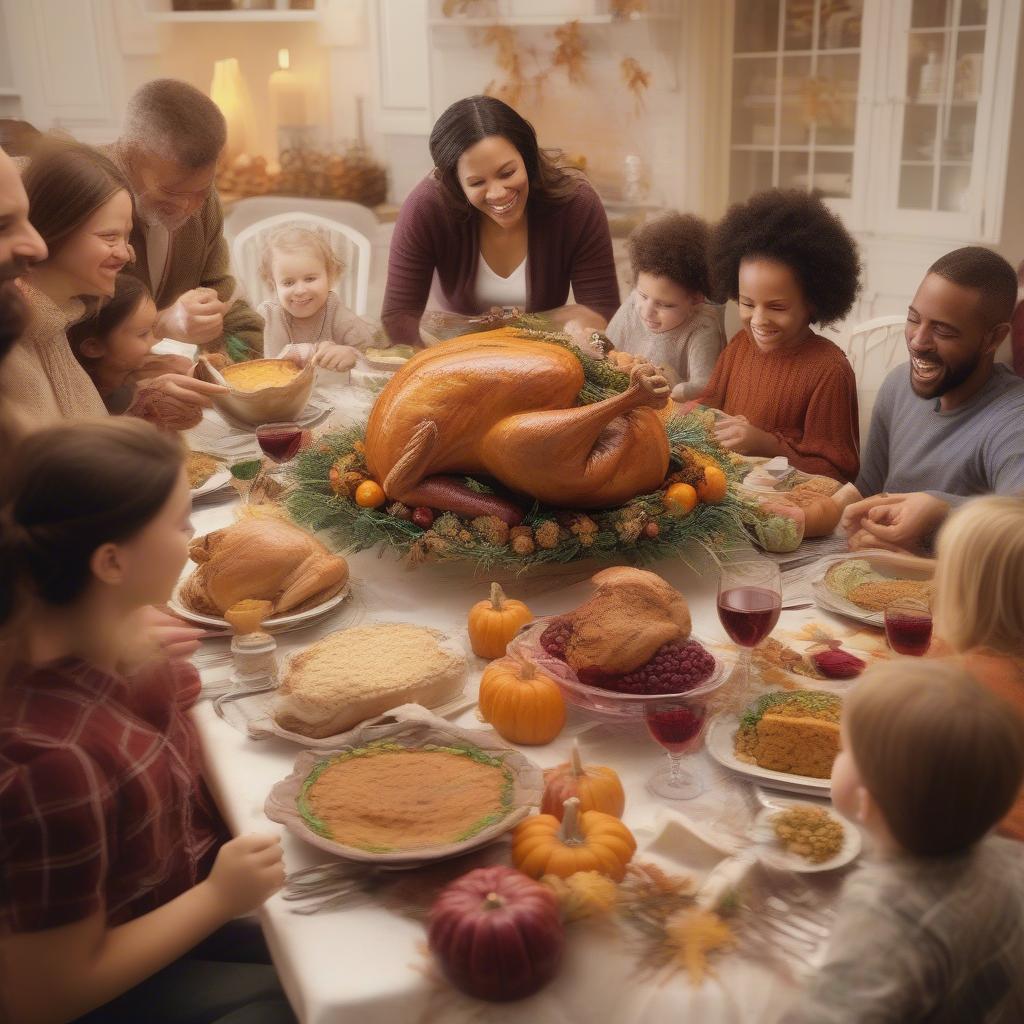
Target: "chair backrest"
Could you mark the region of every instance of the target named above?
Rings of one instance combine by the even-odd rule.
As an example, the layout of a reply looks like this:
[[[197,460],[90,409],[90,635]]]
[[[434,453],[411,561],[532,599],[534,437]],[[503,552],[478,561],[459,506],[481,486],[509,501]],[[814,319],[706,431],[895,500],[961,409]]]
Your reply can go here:
[[[372,245],[376,240],[381,223],[371,209],[361,204],[348,200],[267,195],[247,197],[234,201],[225,212],[223,233],[229,244],[245,228],[252,224],[278,214],[305,213],[317,215],[354,228],[370,239]]]
[[[908,360],[905,336],[906,317],[902,315],[875,318],[855,326],[837,342],[846,354],[852,366],[856,377],[860,420],[860,434],[862,448],[866,444],[871,415],[879,389],[892,368]]]
[[[260,260],[270,233],[284,227],[304,227],[318,232],[328,237],[332,249],[346,268],[336,289],[344,305],[360,316],[365,316],[367,309],[370,273],[371,245],[369,238],[360,231],[346,224],[315,214],[304,212],[289,212],[267,217],[245,227],[237,234],[231,244],[233,269],[242,289],[253,306],[273,296],[273,289],[266,285],[259,273]]]

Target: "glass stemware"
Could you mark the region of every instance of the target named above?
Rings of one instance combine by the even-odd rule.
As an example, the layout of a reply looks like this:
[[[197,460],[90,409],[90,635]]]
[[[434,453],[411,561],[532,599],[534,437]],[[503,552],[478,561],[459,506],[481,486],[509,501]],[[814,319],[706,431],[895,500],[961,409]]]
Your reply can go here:
[[[781,578],[778,564],[768,559],[757,559],[724,564],[721,571],[717,602],[719,618],[726,632],[739,648],[739,658],[737,666],[738,686],[744,697],[749,694],[752,683],[752,650],[772,632],[780,616],[782,599]]]
[[[695,798],[704,791],[704,785],[696,769],[683,767],[684,756],[697,750],[701,744],[706,715],[706,695],[689,698],[686,694],[668,696],[650,705],[645,712],[646,723],[651,736],[667,751],[668,759],[646,784],[649,791],[666,799],[683,800]]]
[[[891,649],[898,654],[912,656],[922,656],[927,653],[931,641],[933,625],[932,613],[928,604],[924,601],[913,599],[903,599],[890,604],[885,611],[884,618],[886,635]]]
[[[280,474],[280,468],[292,460],[300,449],[303,437],[303,428],[296,422],[275,422],[259,425],[256,430],[256,439],[265,456],[264,462],[256,478],[264,483],[269,479],[283,488],[283,481]],[[255,480],[249,494],[255,489]],[[272,467],[268,469],[268,460]]]

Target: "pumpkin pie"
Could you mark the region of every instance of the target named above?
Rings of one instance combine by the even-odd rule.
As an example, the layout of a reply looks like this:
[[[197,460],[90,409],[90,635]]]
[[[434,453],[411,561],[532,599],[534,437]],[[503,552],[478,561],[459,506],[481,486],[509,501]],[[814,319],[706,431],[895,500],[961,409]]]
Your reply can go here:
[[[316,833],[344,845],[374,852],[402,852],[463,842],[498,821],[512,810],[513,774],[501,759],[474,747],[427,746],[408,749],[394,742],[382,741],[343,752],[319,763],[306,779],[299,794],[298,809],[308,827]]]

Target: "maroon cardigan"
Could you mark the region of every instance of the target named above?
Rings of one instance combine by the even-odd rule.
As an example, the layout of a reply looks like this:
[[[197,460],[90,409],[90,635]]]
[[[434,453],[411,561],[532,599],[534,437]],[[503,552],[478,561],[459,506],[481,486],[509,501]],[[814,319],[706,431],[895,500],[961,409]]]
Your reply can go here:
[[[462,218],[445,204],[436,180],[428,176],[414,188],[402,205],[391,242],[386,287],[382,309],[382,324],[392,343],[419,344],[419,322],[427,302],[435,268],[446,300],[453,311],[468,315],[479,313],[474,291],[479,252],[477,215]],[[543,311],[565,305],[571,282],[575,301],[610,319],[619,307],[619,293],[607,217],[595,190],[583,179],[573,194],[562,203],[543,202],[531,196],[528,200],[527,311]]]

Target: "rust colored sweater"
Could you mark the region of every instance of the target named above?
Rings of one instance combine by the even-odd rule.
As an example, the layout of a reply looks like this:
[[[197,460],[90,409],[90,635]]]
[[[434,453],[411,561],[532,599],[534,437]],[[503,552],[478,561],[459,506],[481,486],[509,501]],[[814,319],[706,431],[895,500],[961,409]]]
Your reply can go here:
[[[807,473],[825,475],[845,482],[856,478],[859,467],[859,436],[856,385],[853,371],[844,353],[832,342],[817,335],[793,348],[762,354],[744,328],[735,335],[719,357],[701,403],[733,415],[743,415],[753,425],[774,435],[791,465]]]

